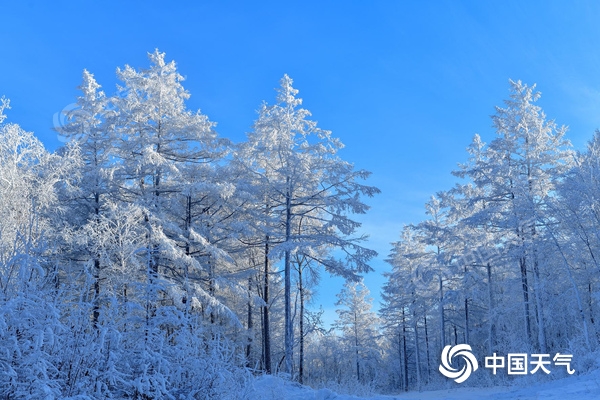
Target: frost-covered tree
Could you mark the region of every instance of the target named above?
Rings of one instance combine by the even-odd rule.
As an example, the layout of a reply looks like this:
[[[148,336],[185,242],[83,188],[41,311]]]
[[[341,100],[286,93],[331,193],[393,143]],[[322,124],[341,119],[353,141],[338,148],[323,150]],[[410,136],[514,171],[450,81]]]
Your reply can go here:
[[[353,360],[357,381],[364,382],[369,378],[373,380],[379,355],[377,346],[378,336],[378,317],[372,310],[372,300],[369,296],[368,288],[361,282],[350,282],[345,283],[344,287],[337,296],[339,300],[335,303],[339,307],[336,311],[338,318],[334,325],[342,333],[348,354]]]
[[[492,117],[497,136],[474,164],[466,165],[459,175],[469,177],[476,186],[486,188],[487,207],[479,212],[479,218],[490,221],[493,226],[505,234],[504,244],[509,248],[512,256],[517,261],[520,273],[524,310],[524,323],[528,340],[533,346],[532,329],[531,303],[530,296],[534,297],[537,326],[537,347],[544,353],[546,349],[544,302],[540,270],[539,247],[544,228],[543,223],[546,206],[558,179],[565,172],[570,154],[569,142],[563,138],[567,128],[557,127],[554,121],[548,121],[540,107],[534,104],[540,97],[540,93],[535,91],[535,86],[528,86],[520,82],[510,81],[511,91],[510,99],[505,101],[505,108],[497,107],[496,114]]]
[[[0,124],[0,250],[0,340],[2,351],[0,355],[0,393],[7,398],[44,398],[61,395],[62,370],[58,366],[66,366],[68,360],[63,359],[62,349],[66,342],[66,327],[61,320],[62,292],[59,285],[59,273],[53,260],[54,242],[59,240],[60,234],[53,225],[53,220],[63,211],[58,201],[58,190],[76,180],[79,159],[76,149],[68,149],[62,157],[48,152],[32,133],[26,132],[16,124]],[[3,101],[0,114],[9,103]]]
[[[349,218],[348,214],[365,212],[368,208],[360,199],[360,195],[373,196],[379,189],[361,184],[357,180],[368,178],[369,172],[354,169],[351,164],[340,159],[336,153],[342,146],[341,142],[331,136],[331,132],[318,128],[316,122],[309,120],[310,114],[306,109],[301,108],[302,100],[296,97],[298,91],[292,87],[292,81],[286,74],[282,79],[277,98],[277,104],[270,106],[263,104],[254,128],[242,150],[243,154],[242,161],[258,186],[258,201],[264,205],[265,217],[264,236],[277,244],[269,250],[276,258],[279,254],[283,257],[285,313],[285,366],[288,373],[293,372],[293,326],[291,310],[292,255],[298,253],[312,259],[331,273],[356,280],[358,274],[370,271],[368,262],[376,253],[361,246],[360,242],[365,238],[352,236],[361,224]],[[337,248],[346,258],[341,260],[317,250]],[[308,230],[294,230],[303,219]]]
[[[384,274],[388,279],[382,289],[382,306],[379,312],[382,322],[382,326],[388,334],[386,335],[398,350],[400,370],[399,374],[402,378],[402,387],[407,391],[409,386],[409,350],[406,345],[410,342],[409,333],[412,329],[415,357],[414,364],[414,374],[417,388],[421,387],[421,352],[419,331],[421,319],[426,327],[427,316],[430,311],[433,298],[435,282],[423,278],[424,266],[428,264],[429,258],[425,250],[425,244],[422,237],[419,237],[415,227],[409,225],[404,227],[399,241],[393,243],[392,252],[386,261],[392,265],[392,272]],[[429,375],[429,358],[430,350],[429,339],[425,334],[426,346],[426,355],[425,369]]]
[[[298,381],[302,384],[304,380],[305,362],[304,364],[305,346],[305,337],[315,330],[320,329],[320,313],[311,313],[307,311],[307,305],[313,297],[313,293],[315,288],[318,284],[320,278],[318,270],[314,268],[313,262],[304,256],[299,254],[295,254],[293,263],[295,271],[297,275],[296,282],[298,288],[294,310],[294,315],[298,325]]]
[[[107,202],[114,198],[114,183],[112,175],[114,169],[116,138],[114,131],[114,114],[109,109],[108,100],[91,73],[84,69],[82,83],[79,87],[82,93],[77,100],[77,107],[65,113],[67,123],[58,129],[59,133],[79,148],[83,164],[81,171],[81,179],[76,192],[70,196],[71,208],[71,217],[69,222],[73,231],[79,229],[89,223],[98,224]],[[91,252],[89,248],[84,246],[80,251],[85,254],[71,254],[71,258],[87,258],[92,265],[93,287],[94,294],[93,305],[93,323],[96,328],[100,313],[101,293],[101,281],[107,278],[101,275],[106,266],[101,265],[99,254]],[[74,233],[71,238],[76,238],[78,234]],[[78,253],[74,250],[70,253]]]
[[[174,62],[165,63],[165,54],[157,51],[148,55],[152,65],[148,70],[137,71],[127,66],[116,73],[123,82],[118,95],[113,101],[118,111],[117,128],[120,139],[118,153],[120,160],[115,176],[121,183],[120,197],[125,201],[136,204],[144,210],[147,228],[147,256],[148,284],[152,287],[161,279],[166,278],[170,283],[163,284],[162,293],[168,292],[167,286],[176,289],[169,297],[181,304],[190,304],[194,297],[202,298],[202,303],[209,306],[213,313],[222,308],[214,298],[214,269],[216,263],[227,262],[227,257],[210,239],[211,216],[219,206],[213,206],[232,190],[216,180],[214,171],[215,163],[224,154],[223,141],[218,139],[213,129],[214,124],[203,114],[188,111],[185,106],[185,100],[190,97],[181,84],[183,77],[178,73]],[[208,275],[208,286],[198,283]],[[155,289],[151,289],[154,294],[149,295],[157,301]]]
[[[405,387],[410,384],[411,368],[429,355],[425,355],[417,334],[422,332],[427,349],[437,340],[441,346],[461,342],[470,344],[475,352],[509,352],[516,347],[548,352],[559,349],[595,348],[596,342],[590,338],[595,329],[596,255],[595,180],[597,159],[594,141],[589,144],[588,151],[574,156],[565,137],[565,129],[548,120],[536,102],[540,98],[534,87],[511,81],[511,94],[504,107],[497,107],[493,120],[497,135],[487,146],[477,134],[468,149],[469,158],[454,175],[466,179],[447,192],[439,192],[426,206],[430,218],[403,232],[402,240],[395,243],[389,260],[393,269],[384,288],[382,315],[385,326],[402,323],[415,330],[407,344],[407,352],[414,358],[399,364],[404,369],[403,382],[390,384]],[[413,375],[418,387],[420,367],[416,367]]]
[[[598,178],[600,163],[600,134],[597,130],[588,144],[586,151],[577,153],[574,158],[572,167],[558,186],[558,196],[550,203],[551,216],[553,224],[548,228],[551,241],[555,243],[558,248],[562,266],[571,285],[571,290],[575,296],[565,299],[565,304],[569,304],[574,297],[577,301],[570,309],[578,309],[578,315],[572,317],[580,322],[585,339],[585,345],[587,349],[594,348],[597,344],[599,330],[597,320],[595,316],[598,276],[600,269],[598,250],[600,240],[598,228],[600,224],[597,202],[600,187]],[[595,338],[590,334],[596,332]]]

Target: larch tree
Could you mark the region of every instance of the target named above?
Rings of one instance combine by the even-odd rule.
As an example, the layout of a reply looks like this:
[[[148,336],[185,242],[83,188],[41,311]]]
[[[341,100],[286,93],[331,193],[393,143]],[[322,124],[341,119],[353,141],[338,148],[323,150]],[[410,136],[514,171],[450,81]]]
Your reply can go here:
[[[285,313],[285,371],[293,374],[293,327],[291,301],[293,254],[301,254],[321,265],[330,273],[357,280],[358,274],[371,271],[368,261],[377,253],[362,246],[365,236],[353,237],[360,224],[347,216],[353,213],[365,213],[369,208],[360,199],[361,194],[369,197],[379,192],[377,188],[361,184],[357,180],[369,177],[368,171],[354,169],[353,165],[340,159],[336,154],[343,146],[339,140],[332,137],[330,131],[320,129],[315,121],[309,120],[310,112],[301,108],[302,100],[296,97],[298,91],[292,87],[292,79],[285,75],[281,80],[276,104],[272,106],[263,104],[259,111],[259,117],[245,147],[246,166],[260,187],[261,197],[257,200],[265,205],[265,213],[268,221],[265,234],[276,245],[268,250],[276,257],[280,254],[283,258]],[[336,249],[345,255],[344,259],[335,258],[331,252],[323,252],[318,249]],[[310,230],[295,230],[301,218]]]
[[[387,280],[382,289],[382,306],[379,312],[383,328],[390,333],[389,338],[398,338],[398,349],[401,379],[403,388],[407,391],[409,386],[409,352],[407,348],[408,334],[410,327],[413,331],[416,387],[421,387],[421,353],[419,331],[419,321],[422,317],[426,321],[434,291],[435,283],[422,278],[423,270],[429,259],[425,249],[424,241],[414,226],[408,225],[403,228],[400,240],[393,243],[391,254],[386,260],[392,267],[392,271],[384,274]],[[429,346],[428,339],[426,336],[426,369],[429,376]]]
[[[599,229],[600,221],[600,213],[597,204],[600,193],[600,132],[596,131],[584,152],[578,152],[574,157],[572,166],[557,187],[558,196],[552,199],[550,205],[552,224],[547,230],[551,233],[550,240],[556,243],[568,278],[571,283],[577,303],[573,308],[577,307],[579,315],[574,317],[581,321],[587,349],[593,348],[597,345],[598,337],[597,332],[595,341],[589,331],[588,320],[594,331],[599,332],[598,322],[594,316],[595,312],[598,280],[598,273],[600,269],[600,257],[598,250],[600,243]]]
[[[561,176],[566,169],[566,163],[571,154],[570,144],[564,137],[567,128],[558,126],[552,121],[548,121],[540,107],[534,104],[540,97],[540,93],[535,91],[535,85],[528,86],[520,82],[510,81],[510,99],[505,101],[505,108],[497,107],[496,114],[492,117],[497,136],[490,144],[481,163],[471,170],[470,176],[476,185],[489,185],[489,195],[495,199],[483,212],[496,226],[506,232],[508,241],[519,266],[524,305],[524,318],[528,340],[532,341],[530,297],[533,293],[535,303],[537,327],[537,346],[542,353],[546,352],[545,322],[546,318],[543,308],[542,287],[538,249],[541,233],[544,228],[541,223],[549,197],[554,190],[557,178]],[[481,169],[490,171],[482,174]]]
[[[68,345],[68,337],[62,333],[68,329],[61,319],[61,310],[64,314],[64,293],[58,286],[58,270],[53,260],[54,242],[59,240],[61,232],[52,224],[64,210],[58,200],[60,188],[76,182],[80,165],[79,155],[76,148],[67,148],[62,156],[48,152],[40,141],[17,125],[0,123],[0,327],[0,345],[2,349],[2,373],[0,377],[0,395],[7,398],[36,398],[59,397],[65,370],[69,368],[69,361],[62,352],[64,345]],[[3,112],[9,102],[3,100],[0,106],[0,121],[4,120]]]
[[[148,282],[151,288],[160,276],[171,281],[170,287],[183,285],[189,290],[188,282],[191,274],[198,277],[203,270],[208,270],[209,282],[215,282],[211,275],[212,265],[222,259],[223,253],[201,234],[206,233],[203,215],[208,207],[202,200],[207,197],[212,201],[219,201],[213,166],[224,154],[223,143],[212,129],[214,125],[203,113],[187,111],[184,101],[190,97],[182,85],[183,77],[178,73],[174,62],[165,63],[165,54],[157,51],[148,55],[152,66],[146,70],[138,71],[128,66],[116,72],[124,84],[113,101],[118,111],[117,130],[120,138],[118,152],[120,160],[115,176],[121,183],[120,195],[122,200],[137,204],[144,210],[147,228],[148,254]],[[213,295],[195,284],[195,296],[201,297],[204,304],[213,304]],[[189,304],[194,296],[183,294],[178,289],[170,295],[178,304]],[[224,191],[231,191],[225,186]]]
[[[175,62],[165,62],[165,55],[157,50],[149,54],[150,68],[138,71],[128,66],[117,70],[117,76],[122,82],[117,95],[109,99],[116,112],[114,120],[117,138],[114,179],[118,187],[118,200],[140,210],[143,216],[144,251],[139,250],[135,256],[143,260],[145,280],[132,287],[141,319],[144,341],[131,344],[141,356],[131,370],[139,376],[135,383],[138,393],[155,396],[164,395],[170,359],[159,349],[165,337],[181,336],[181,340],[191,343],[202,336],[201,329],[195,333],[191,327],[198,327],[196,313],[190,313],[191,309],[210,315],[211,323],[217,314],[223,315],[228,321],[239,325],[239,321],[229,308],[217,300],[214,293],[215,264],[230,262],[229,258],[209,236],[215,232],[211,218],[218,207],[212,208],[210,204],[221,202],[232,190],[226,185],[218,186],[215,169],[225,150],[226,143],[219,139],[206,115],[188,110],[185,103],[190,95],[182,86],[183,77],[178,73]],[[191,356],[196,350],[190,348],[185,351]],[[205,337],[201,340],[209,341],[210,337]]]
[[[335,304],[341,308],[335,309],[339,319],[334,323],[334,327],[338,329],[342,332],[346,347],[353,358],[357,381],[364,382],[364,377],[374,374],[373,360],[377,360],[378,319],[376,314],[372,310],[372,300],[369,296],[369,289],[361,282],[355,282],[347,281],[338,296],[338,300]],[[370,363],[371,368],[368,367]]]
[[[112,180],[112,173],[114,169],[115,146],[114,121],[114,114],[109,109],[108,100],[91,73],[84,69],[82,83],[79,87],[82,93],[77,100],[77,108],[65,112],[66,124],[57,129],[60,134],[79,147],[84,165],[81,172],[82,177],[78,192],[75,196],[73,210],[78,210],[78,220],[71,217],[71,224],[83,226],[87,224],[99,224],[102,213],[106,206],[106,202],[114,198],[114,184]],[[102,267],[99,254],[90,254],[89,247],[86,252],[93,264],[92,271],[93,280],[94,300],[92,322],[97,329],[100,312],[101,280]]]

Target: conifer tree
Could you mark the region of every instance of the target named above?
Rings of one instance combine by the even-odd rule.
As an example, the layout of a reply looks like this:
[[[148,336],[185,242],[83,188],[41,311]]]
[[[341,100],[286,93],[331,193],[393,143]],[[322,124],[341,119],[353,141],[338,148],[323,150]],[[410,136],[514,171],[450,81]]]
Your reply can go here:
[[[264,104],[259,111],[259,117],[244,149],[246,168],[260,187],[260,201],[265,207],[267,222],[264,236],[277,244],[269,250],[276,258],[278,254],[283,257],[285,313],[285,360],[286,372],[293,373],[293,327],[291,309],[291,267],[293,254],[301,254],[323,266],[330,273],[357,280],[358,274],[371,271],[368,262],[376,253],[359,245],[365,237],[351,237],[361,224],[348,218],[348,213],[364,213],[369,208],[360,199],[360,195],[371,196],[379,192],[376,188],[360,184],[357,180],[368,178],[369,172],[355,169],[351,164],[340,159],[336,154],[342,147],[341,142],[331,136],[331,132],[318,128],[316,122],[309,120],[310,112],[300,107],[303,101],[296,97],[298,91],[292,87],[292,79],[285,75],[278,90],[277,104],[272,106]],[[317,250],[338,248],[346,256],[341,260]],[[311,231],[294,231],[301,218]]]

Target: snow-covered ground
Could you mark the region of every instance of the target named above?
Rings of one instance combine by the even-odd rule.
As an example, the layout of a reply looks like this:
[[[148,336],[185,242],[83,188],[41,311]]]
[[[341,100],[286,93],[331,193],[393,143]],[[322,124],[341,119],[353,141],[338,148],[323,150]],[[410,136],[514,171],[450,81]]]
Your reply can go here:
[[[404,393],[396,395],[386,396],[380,395],[366,398],[348,395],[340,395],[328,389],[315,390],[302,385],[271,376],[264,376],[256,379],[250,398],[254,400],[395,400],[436,400],[440,399],[457,400],[499,399],[506,400],[577,400],[600,399],[600,369],[588,374],[522,387],[461,388],[455,389]]]

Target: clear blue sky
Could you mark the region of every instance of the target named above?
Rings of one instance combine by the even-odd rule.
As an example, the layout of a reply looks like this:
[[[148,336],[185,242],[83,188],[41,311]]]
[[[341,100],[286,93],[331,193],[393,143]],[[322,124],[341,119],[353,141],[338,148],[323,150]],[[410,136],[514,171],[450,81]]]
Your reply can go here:
[[[466,158],[465,149],[476,132],[487,142],[494,136],[489,117],[508,95],[508,78],[537,84],[543,95],[539,103],[549,117],[570,127],[568,135],[577,148],[582,148],[600,122],[600,2],[588,1],[246,1],[157,2],[153,1],[82,1],[64,2],[25,1],[0,4],[0,94],[12,99],[8,119],[35,133],[51,150],[61,145],[52,129],[54,114],[75,101],[84,67],[94,74],[108,95],[115,92],[117,66],[148,67],[147,53],[158,48],[177,62],[180,73],[188,78],[184,84],[192,96],[188,103],[190,109],[200,109],[218,124],[218,133],[237,142],[243,140],[263,99],[273,103],[278,82],[285,72],[293,78],[305,105],[323,129],[329,129],[346,144],[342,157],[374,173],[369,183],[379,187],[383,193],[371,201],[372,211],[360,219],[371,238],[369,245],[381,254],[372,264],[376,271],[365,278],[377,303],[386,265],[384,261],[403,224],[420,221],[424,216],[423,205],[432,193],[451,187],[455,179],[449,173]],[[341,281],[324,279],[317,303],[326,307],[328,323],[336,317],[332,309]]]

